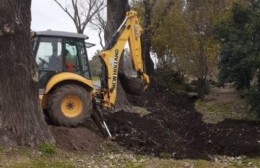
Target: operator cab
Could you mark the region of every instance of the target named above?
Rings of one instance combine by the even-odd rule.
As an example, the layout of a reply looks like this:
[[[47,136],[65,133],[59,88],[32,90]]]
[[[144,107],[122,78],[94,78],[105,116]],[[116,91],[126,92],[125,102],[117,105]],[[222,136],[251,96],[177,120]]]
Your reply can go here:
[[[38,66],[39,74],[39,88],[43,89],[48,81],[52,76],[62,72],[69,72],[78,74],[90,80],[91,77],[88,58],[86,49],[86,45],[85,40],[88,39],[88,36],[81,34],[67,32],[55,31],[42,31],[33,33],[32,42],[32,46],[33,52],[36,57],[36,62]]]

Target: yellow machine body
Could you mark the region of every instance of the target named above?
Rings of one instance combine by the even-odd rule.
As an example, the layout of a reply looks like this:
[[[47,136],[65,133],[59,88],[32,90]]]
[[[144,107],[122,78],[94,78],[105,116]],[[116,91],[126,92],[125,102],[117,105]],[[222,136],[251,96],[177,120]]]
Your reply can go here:
[[[145,90],[150,83],[148,75],[144,73],[144,69],[142,56],[142,52],[141,39],[142,29],[139,23],[136,11],[132,10],[127,13],[126,18],[118,30],[119,36],[115,44],[111,49],[104,51],[100,52],[100,57],[103,61],[106,67],[107,71],[107,81],[108,87],[104,91],[104,95],[103,106],[108,109],[113,107],[115,104],[117,92],[117,88],[118,72],[120,59],[126,43],[128,41],[130,49],[132,63],[134,70],[138,73],[145,84]]]
[[[84,40],[88,38],[87,36],[80,34],[65,32],[47,32],[37,32],[37,34],[33,34],[33,40],[42,39],[45,43],[44,38],[51,36],[53,40],[50,46],[52,46],[54,55],[59,55],[58,52],[62,49],[63,67],[63,71],[59,71],[53,70],[52,76],[46,77],[46,81],[40,88],[40,98],[42,107],[48,111],[50,116],[58,124],[67,126],[72,126],[85,121],[84,115],[89,117],[92,112],[92,105],[98,108],[103,109],[110,110],[114,108],[117,95],[117,88],[119,64],[126,43],[128,42],[130,50],[130,57],[132,62],[133,68],[137,73],[137,78],[143,82],[144,89],[146,89],[150,83],[148,75],[144,71],[144,67],[142,55],[141,37],[142,29],[139,23],[136,11],[130,10],[127,14],[125,19],[117,31],[117,35],[110,47],[100,53],[100,58],[104,68],[107,69],[102,74],[105,78],[106,85],[97,90],[94,90],[93,83],[90,74],[88,80],[84,73],[91,72],[84,70],[80,73],[76,71],[69,71],[75,67],[65,64],[68,55],[65,55],[65,47],[68,45],[72,45],[77,44],[77,48],[71,50],[70,52],[77,51],[76,57],[82,62],[87,56],[86,49],[78,44],[78,42],[85,43]],[[48,54],[43,56],[36,61],[42,68],[49,67],[50,59],[46,61]],[[35,52],[37,60],[37,49],[41,45],[35,42],[33,45],[33,51]],[[62,46],[56,45],[62,42]],[[77,43],[72,40],[78,39]],[[73,94],[70,92],[67,90],[72,90]],[[56,93],[60,96],[55,96]],[[57,104],[51,103],[49,102],[54,102]],[[97,102],[99,106],[95,105]]]

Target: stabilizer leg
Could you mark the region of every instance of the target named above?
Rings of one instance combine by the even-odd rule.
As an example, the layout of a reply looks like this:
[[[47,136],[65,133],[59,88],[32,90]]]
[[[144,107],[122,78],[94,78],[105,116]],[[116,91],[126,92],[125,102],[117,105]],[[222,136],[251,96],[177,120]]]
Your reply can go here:
[[[110,139],[112,136],[108,127],[105,121],[105,120],[101,106],[95,99],[94,102],[94,111],[93,109],[92,117],[95,122],[102,133],[106,138],[108,136]]]

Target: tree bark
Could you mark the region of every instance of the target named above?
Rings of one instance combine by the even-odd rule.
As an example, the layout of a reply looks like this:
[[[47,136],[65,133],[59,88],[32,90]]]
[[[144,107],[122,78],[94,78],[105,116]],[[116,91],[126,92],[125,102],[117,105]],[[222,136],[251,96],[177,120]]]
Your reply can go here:
[[[109,39],[110,39],[115,31],[116,31],[123,21],[126,15],[126,13],[129,9],[128,0],[107,0],[107,22],[105,32],[105,39],[107,43]]]
[[[152,44],[152,34],[151,21],[152,7],[155,5],[152,5],[150,1],[146,0],[144,0],[144,7],[145,11],[144,18],[144,24],[143,26],[144,32],[142,36],[142,49],[143,55],[145,62],[145,69],[147,74],[151,76],[154,74],[154,64],[151,58],[150,51]]]
[[[36,80],[37,80],[36,73],[36,63],[31,51],[30,38],[30,31],[31,13],[30,9],[31,5],[31,0],[0,0],[0,75],[1,79],[0,84],[0,144],[4,146],[8,146],[25,145],[34,146],[40,143],[54,143],[54,139],[49,131],[45,122],[43,113],[41,109],[38,94],[38,90]]]
[[[152,59],[151,58],[150,50],[152,46],[152,38],[157,29],[163,21],[163,20],[168,14],[170,10],[171,12],[171,8],[174,4],[174,1],[172,0],[165,0],[163,3],[164,6],[162,11],[160,13],[158,18],[152,23],[152,17],[153,9],[158,1],[159,0],[143,0],[144,8],[144,22],[143,29],[144,31],[142,40],[143,44],[143,54],[145,62],[146,73],[151,76],[155,75],[154,74],[154,63]]]
[[[107,44],[109,40],[113,35],[115,31],[116,31],[123,21],[129,8],[128,1],[129,0],[119,0],[121,1],[115,0],[107,0],[107,22],[105,32],[105,40]],[[116,107],[116,111],[122,110],[128,108],[129,108],[130,104],[128,100],[127,101],[126,93],[122,87],[120,80],[119,78],[117,85],[117,97],[115,107]],[[122,62],[123,58],[121,57],[119,68],[119,73],[123,73],[122,66]]]

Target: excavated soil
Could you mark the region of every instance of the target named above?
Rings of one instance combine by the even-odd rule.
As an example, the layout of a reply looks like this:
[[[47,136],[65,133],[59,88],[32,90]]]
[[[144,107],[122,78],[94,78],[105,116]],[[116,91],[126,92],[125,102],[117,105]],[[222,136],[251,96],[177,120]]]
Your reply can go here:
[[[132,104],[146,108],[150,113],[144,116],[129,112],[122,111],[107,115],[107,122],[114,137],[113,141],[125,148],[139,154],[149,155],[161,157],[188,158],[194,159],[199,158],[207,158],[212,155],[220,155],[237,156],[241,155],[254,156],[260,156],[260,122],[236,120],[225,120],[216,124],[208,124],[203,122],[201,114],[194,110],[194,99],[183,93],[170,93],[167,88],[153,82],[149,91],[142,96],[129,96],[128,98]],[[96,151],[104,140],[96,128],[93,122],[89,121],[86,125],[75,128],[67,128],[50,126],[53,134],[57,142],[57,147],[67,150],[91,152]]]
[[[50,125],[50,129],[56,141],[56,144],[58,148],[68,151],[83,151],[89,153],[94,153],[98,151],[100,147],[101,144],[104,140],[101,134],[100,134],[93,121],[89,120],[87,125],[71,128],[59,126],[56,126]]]

